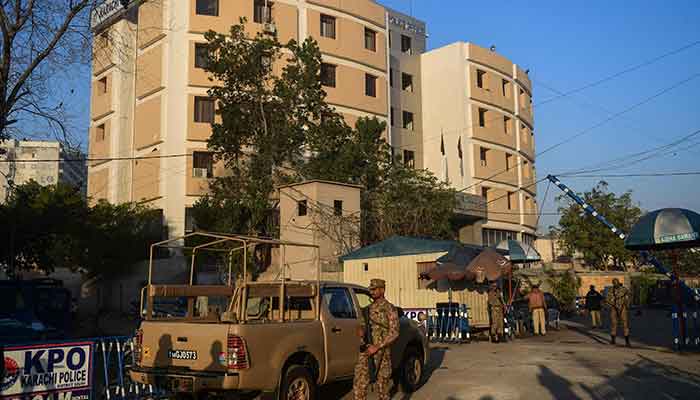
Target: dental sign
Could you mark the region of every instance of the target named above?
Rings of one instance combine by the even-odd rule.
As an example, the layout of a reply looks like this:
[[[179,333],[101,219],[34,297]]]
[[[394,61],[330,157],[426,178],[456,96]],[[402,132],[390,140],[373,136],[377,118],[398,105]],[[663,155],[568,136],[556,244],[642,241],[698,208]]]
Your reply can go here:
[[[95,31],[98,27],[111,18],[125,11],[125,8],[121,0],[107,0],[93,9],[91,13],[91,29]],[[134,4],[140,0],[130,0],[127,8]]]
[[[5,400],[15,399],[30,400],[89,400],[92,388],[91,360],[92,354],[92,342],[83,342],[81,343],[70,343],[27,346],[7,347],[4,353],[5,374],[0,382],[0,399]]]

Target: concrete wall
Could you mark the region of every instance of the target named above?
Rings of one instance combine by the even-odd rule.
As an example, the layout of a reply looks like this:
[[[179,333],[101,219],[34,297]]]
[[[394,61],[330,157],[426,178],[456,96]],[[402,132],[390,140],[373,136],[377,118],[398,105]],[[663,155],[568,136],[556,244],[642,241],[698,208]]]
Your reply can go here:
[[[287,186],[280,188],[280,240],[320,246],[318,256],[314,248],[287,246],[281,250],[280,260],[286,266],[285,274],[295,279],[316,279],[317,268],[316,259],[320,256],[320,265],[324,270],[338,264],[338,257],[359,246],[360,217],[360,187],[319,181],[310,182]],[[334,201],[342,201],[342,216],[336,216],[334,210]],[[299,215],[299,201],[306,201],[307,211],[306,215]]]

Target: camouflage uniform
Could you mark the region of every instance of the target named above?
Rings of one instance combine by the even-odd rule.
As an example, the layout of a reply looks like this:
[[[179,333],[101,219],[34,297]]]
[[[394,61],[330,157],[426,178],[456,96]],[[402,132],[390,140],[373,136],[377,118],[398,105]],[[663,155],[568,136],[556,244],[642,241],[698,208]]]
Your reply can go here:
[[[381,348],[373,357],[375,367],[377,371],[376,384],[379,400],[388,400],[390,396],[392,368],[390,345],[399,337],[399,320],[397,310],[390,302],[383,298],[375,301],[369,305],[369,313],[372,337],[372,344]],[[360,352],[356,366],[353,386],[354,400],[363,400],[367,399],[367,389],[370,383],[370,379],[368,367],[368,356],[367,352]],[[373,279],[369,287],[384,287],[384,280]],[[362,328],[366,328],[367,321],[361,316]]]
[[[500,289],[496,288],[491,288],[488,293],[488,304],[490,309],[491,321],[490,331],[493,338],[497,338],[504,334],[504,303]]]
[[[621,320],[625,337],[629,336],[630,331],[629,328],[629,308],[631,297],[629,290],[625,287],[621,285],[614,285],[609,291],[604,302],[609,305],[610,309],[611,325],[611,336],[615,337],[617,333],[618,321]]]

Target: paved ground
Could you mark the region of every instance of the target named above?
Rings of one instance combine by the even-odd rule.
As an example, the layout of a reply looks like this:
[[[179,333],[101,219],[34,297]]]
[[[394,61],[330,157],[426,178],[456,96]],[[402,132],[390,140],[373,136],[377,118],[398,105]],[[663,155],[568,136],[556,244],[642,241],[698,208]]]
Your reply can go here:
[[[433,346],[427,382],[420,390],[412,395],[395,394],[393,399],[467,400],[554,399],[700,399],[700,353],[678,355],[664,347],[667,336],[653,333],[665,331],[666,320],[662,311],[636,317],[638,330],[646,332],[633,340],[633,349],[609,345],[607,331],[590,331],[582,319],[565,322],[561,330],[549,332],[547,337],[531,337],[504,344],[477,342],[463,345]],[[345,383],[322,388],[321,399],[352,399],[351,384]]]

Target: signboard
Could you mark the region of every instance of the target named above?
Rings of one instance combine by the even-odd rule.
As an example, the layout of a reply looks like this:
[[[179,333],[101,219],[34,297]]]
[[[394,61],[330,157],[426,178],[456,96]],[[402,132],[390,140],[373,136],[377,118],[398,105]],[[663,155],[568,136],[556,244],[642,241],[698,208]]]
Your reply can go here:
[[[104,2],[92,10],[90,19],[91,21],[91,29],[95,30],[102,24],[111,18],[116,16],[124,11],[135,3],[141,0],[105,0]],[[128,2],[127,8],[122,4]]]
[[[398,26],[407,31],[412,32],[416,34],[423,35],[425,34],[425,27],[411,22],[397,16],[391,15],[389,17],[389,22],[394,25]]]
[[[0,383],[0,399],[7,400],[13,399],[32,400],[89,400],[92,389],[92,342],[77,342],[75,343],[46,344],[23,346],[12,346],[5,348],[4,355],[5,375]]]
[[[428,309],[426,308],[405,308],[403,310],[406,317],[415,321],[420,322],[418,319],[418,313],[423,312],[427,317],[428,313]]]

